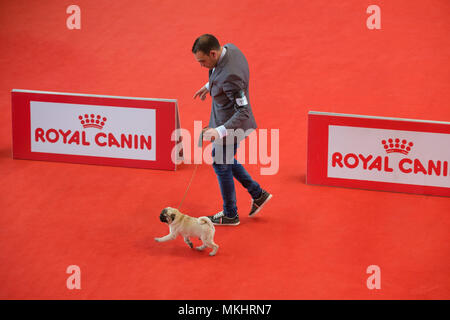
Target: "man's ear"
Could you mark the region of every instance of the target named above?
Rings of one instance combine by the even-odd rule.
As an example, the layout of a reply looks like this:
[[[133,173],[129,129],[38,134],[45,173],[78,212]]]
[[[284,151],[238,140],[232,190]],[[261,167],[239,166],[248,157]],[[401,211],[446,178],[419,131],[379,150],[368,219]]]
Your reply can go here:
[[[216,59],[218,55],[218,52],[215,50],[211,50],[209,55],[210,55],[211,58]]]

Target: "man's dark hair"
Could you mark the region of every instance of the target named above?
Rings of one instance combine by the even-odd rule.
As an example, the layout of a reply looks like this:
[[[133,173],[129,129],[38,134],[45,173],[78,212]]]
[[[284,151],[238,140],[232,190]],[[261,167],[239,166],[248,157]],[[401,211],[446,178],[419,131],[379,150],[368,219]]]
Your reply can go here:
[[[210,34],[204,34],[197,38],[194,43],[192,49],[192,53],[196,54],[199,50],[206,54],[209,54],[211,50],[218,50],[220,49],[220,45],[218,39],[214,36]]]

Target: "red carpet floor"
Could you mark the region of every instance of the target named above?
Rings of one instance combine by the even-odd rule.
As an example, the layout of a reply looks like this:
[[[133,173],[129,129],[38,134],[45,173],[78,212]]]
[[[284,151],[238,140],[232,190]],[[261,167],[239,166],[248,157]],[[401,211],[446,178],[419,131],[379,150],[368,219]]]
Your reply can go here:
[[[446,0],[350,1],[335,0],[301,1],[147,1],[76,0],[81,9],[81,30],[68,30],[66,8],[73,3],[69,1],[0,1],[0,178],[0,299],[450,299],[450,198],[305,185],[307,114],[309,110],[446,121],[450,121],[450,18],[450,2]],[[203,33],[214,33],[222,43],[232,42],[242,49],[250,64],[252,105],[259,128],[280,129],[280,165],[278,174],[264,177],[258,173],[262,165],[247,165],[248,170],[260,184],[275,196],[256,218],[247,218],[251,199],[241,186],[236,186],[241,225],[235,228],[217,227],[215,241],[221,246],[216,257],[191,250],[180,239],[159,245],[152,238],[167,234],[168,228],[157,219],[162,208],[179,204],[194,169],[193,165],[181,165],[176,172],[19,160],[12,160],[11,109],[10,92],[13,88],[51,91],[178,99],[182,127],[193,130],[193,120],[209,121],[210,101],[193,100],[192,96],[207,80],[207,70],[200,67],[190,51],[194,38]],[[194,216],[213,214],[221,209],[219,190],[213,169],[204,163],[199,167],[181,211]],[[375,3],[381,7],[381,30],[368,30],[366,7]],[[81,270],[81,290],[68,290],[66,267],[77,264]],[[377,264],[381,270],[381,290],[368,290],[366,267]]]

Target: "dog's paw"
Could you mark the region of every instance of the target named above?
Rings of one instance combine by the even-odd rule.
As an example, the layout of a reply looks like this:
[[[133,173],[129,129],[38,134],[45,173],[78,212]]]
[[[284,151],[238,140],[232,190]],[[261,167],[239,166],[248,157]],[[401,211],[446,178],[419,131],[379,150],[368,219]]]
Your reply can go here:
[[[207,247],[205,246],[199,246],[195,248],[196,250],[201,251],[205,249]]]
[[[155,238],[153,239],[157,242],[160,242],[161,241],[160,238]]]

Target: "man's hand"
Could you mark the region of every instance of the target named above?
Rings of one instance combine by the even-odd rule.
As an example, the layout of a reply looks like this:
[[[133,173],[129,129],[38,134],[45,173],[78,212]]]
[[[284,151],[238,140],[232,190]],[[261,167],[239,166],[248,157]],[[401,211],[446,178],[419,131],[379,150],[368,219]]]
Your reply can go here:
[[[208,141],[214,141],[214,140],[219,138],[219,134],[217,130],[213,128],[207,128],[209,127],[205,128],[202,131],[203,140]]]
[[[205,87],[207,86],[203,86],[200,90],[197,91],[193,97],[194,99],[199,96],[202,101],[205,100],[207,93],[209,92],[207,88]]]

